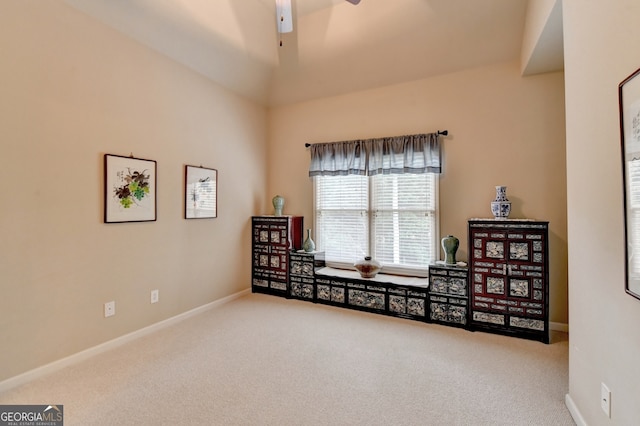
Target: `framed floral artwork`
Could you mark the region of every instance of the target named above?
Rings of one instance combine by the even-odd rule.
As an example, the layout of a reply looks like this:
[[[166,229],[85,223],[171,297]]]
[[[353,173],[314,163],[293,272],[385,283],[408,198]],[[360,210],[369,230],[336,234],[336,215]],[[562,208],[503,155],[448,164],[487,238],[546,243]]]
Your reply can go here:
[[[104,159],[104,223],[113,223],[155,221],[157,208],[156,195],[156,161],[124,156],[105,154]]]
[[[217,170],[203,167],[191,166],[187,165],[185,169],[185,219],[217,218]]]

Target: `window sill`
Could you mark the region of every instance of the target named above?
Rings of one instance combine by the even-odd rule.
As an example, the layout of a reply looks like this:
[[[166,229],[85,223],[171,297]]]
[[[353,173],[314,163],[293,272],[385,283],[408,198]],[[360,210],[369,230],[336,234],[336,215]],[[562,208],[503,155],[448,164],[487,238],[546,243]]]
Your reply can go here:
[[[415,268],[387,266],[383,266],[379,273],[384,275],[415,278],[428,278],[428,268]],[[327,261],[326,266],[334,269],[352,271],[356,272],[353,263],[347,263],[331,261]]]
[[[364,278],[356,271],[329,267],[325,267],[316,271],[317,275],[332,277],[337,277],[349,279],[359,279],[381,284],[388,283],[398,285],[428,288],[428,278],[396,275],[382,273],[378,273],[374,278]]]

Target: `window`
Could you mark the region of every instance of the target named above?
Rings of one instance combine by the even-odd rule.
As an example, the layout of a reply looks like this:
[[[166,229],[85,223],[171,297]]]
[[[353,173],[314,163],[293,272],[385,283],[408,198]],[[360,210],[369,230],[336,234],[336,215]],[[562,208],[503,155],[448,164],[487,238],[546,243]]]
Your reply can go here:
[[[314,179],[314,194],[316,241],[318,249],[325,251],[327,265],[352,267],[353,263],[369,255],[382,263],[383,271],[389,273],[417,275],[428,275],[428,265],[435,260],[437,251],[437,176],[441,171],[441,154],[438,136],[447,131],[433,133],[328,143],[310,144],[311,160],[308,175]]]
[[[337,176],[314,176],[315,237],[318,249],[324,251],[329,265],[339,267],[350,267],[356,261],[368,255],[381,262],[386,273],[425,275],[429,264],[435,261],[437,253],[437,174],[432,173],[418,174],[379,174],[372,176],[353,175]]]

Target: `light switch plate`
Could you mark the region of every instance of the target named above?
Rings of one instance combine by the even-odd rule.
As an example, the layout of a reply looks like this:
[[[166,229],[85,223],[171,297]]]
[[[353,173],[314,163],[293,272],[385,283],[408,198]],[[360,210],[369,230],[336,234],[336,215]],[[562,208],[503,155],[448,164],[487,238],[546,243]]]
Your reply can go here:
[[[607,417],[611,418],[611,392],[609,388],[603,383],[601,383],[601,407],[603,411],[607,416]]]
[[[104,315],[105,317],[109,317],[115,315],[115,301],[111,301],[104,304]]]

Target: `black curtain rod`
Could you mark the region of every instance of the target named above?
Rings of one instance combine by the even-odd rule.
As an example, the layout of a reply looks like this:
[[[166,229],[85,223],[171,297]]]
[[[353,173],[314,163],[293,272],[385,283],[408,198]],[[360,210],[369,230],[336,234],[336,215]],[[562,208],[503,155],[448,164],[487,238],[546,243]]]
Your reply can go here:
[[[439,131],[438,129],[437,133],[438,135],[447,136],[448,134],[448,130]],[[312,145],[309,143],[305,143],[305,147],[309,147]]]

